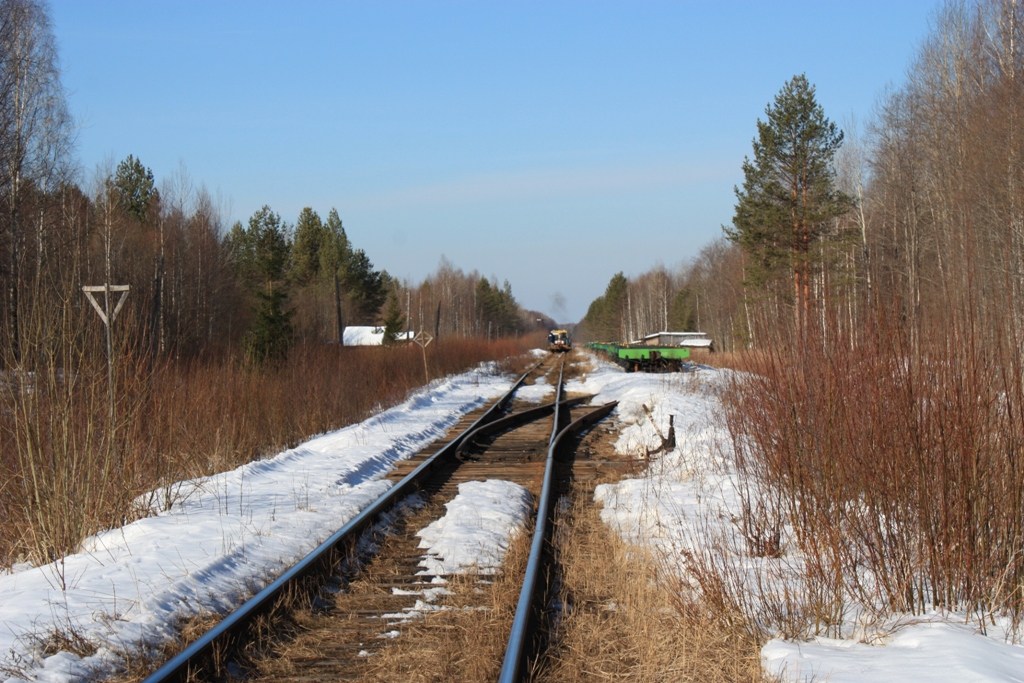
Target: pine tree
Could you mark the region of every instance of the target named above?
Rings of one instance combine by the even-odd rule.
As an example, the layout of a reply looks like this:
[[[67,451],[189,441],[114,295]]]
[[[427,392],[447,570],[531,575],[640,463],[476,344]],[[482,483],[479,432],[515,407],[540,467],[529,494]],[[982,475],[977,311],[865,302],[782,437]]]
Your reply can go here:
[[[234,225],[226,240],[236,274],[247,284],[258,302],[254,312],[255,318],[245,337],[246,357],[252,362],[259,363],[285,360],[294,340],[294,334],[291,322],[293,311],[287,309],[287,293],[284,280],[291,249],[286,227],[278,215],[265,205],[249,219],[248,226],[244,230],[239,222]]]
[[[670,330],[679,331],[697,331],[696,318],[696,299],[692,290],[684,286],[674,296],[668,315],[668,326]]]
[[[156,195],[154,176],[152,170],[144,166],[141,161],[130,155],[118,164],[115,174],[113,185],[117,192],[119,203],[126,213],[140,223],[145,222],[151,201]]]
[[[405,324],[405,318],[401,310],[396,293],[392,290],[388,296],[387,305],[387,309],[384,320],[384,333],[382,343],[387,346],[395,344],[399,335],[402,331]]]
[[[583,321],[587,332],[587,336],[596,341],[625,341],[622,321],[624,304],[628,287],[628,282],[623,273],[619,272],[611,278],[604,294],[592,302]]]
[[[343,278],[343,284],[356,310],[356,322],[370,322],[376,320],[380,309],[388,296],[388,292],[391,282],[390,276],[384,271],[375,271],[372,263],[362,249],[350,252]]]
[[[325,229],[318,214],[309,207],[304,207],[300,213],[295,226],[292,253],[292,270],[291,274],[293,281],[302,284],[307,284],[319,275],[321,262],[320,252],[323,247],[327,237]]]
[[[321,242],[318,250],[319,266],[319,272],[329,279],[333,279],[334,275],[344,276],[351,258],[351,248],[341,220],[336,209],[332,208],[323,227]]]
[[[253,246],[252,255],[254,259],[255,272],[266,282],[268,290],[273,288],[273,282],[283,279],[291,248],[288,238],[287,229],[278,215],[265,205],[250,218],[248,234]]]
[[[285,360],[294,342],[294,329],[291,322],[294,311],[285,309],[287,298],[286,292],[281,288],[267,292],[256,292],[259,304],[255,312],[255,320],[244,337],[244,347],[247,360],[254,364],[277,363]]]
[[[753,140],[753,159],[745,158],[743,168],[745,178],[742,189],[735,188],[737,200],[732,227],[724,228],[729,239],[742,247],[748,256],[748,285],[767,287],[791,276],[793,297],[799,322],[805,318],[809,301],[814,244],[821,236],[828,222],[846,212],[852,201],[835,188],[834,159],[844,135],[826,116],[815,98],[815,90],[804,75],[798,75],[786,83],[766,110],[767,121],[757,120],[758,137]]]

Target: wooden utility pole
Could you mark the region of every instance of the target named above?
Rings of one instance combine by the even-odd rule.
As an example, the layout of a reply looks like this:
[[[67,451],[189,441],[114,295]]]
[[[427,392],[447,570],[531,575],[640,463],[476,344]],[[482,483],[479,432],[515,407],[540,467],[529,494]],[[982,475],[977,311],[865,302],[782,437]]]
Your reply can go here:
[[[99,286],[82,286],[83,291],[105,325],[108,368],[108,380],[110,421],[113,426],[115,419],[115,392],[112,355],[113,351],[112,336],[112,325],[121,309],[130,290],[130,285],[111,285],[107,283]],[[103,292],[104,304],[102,309],[93,294],[99,292]],[[111,311],[111,292],[117,292],[121,294]]]
[[[338,345],[343,347],[344,343],[343,334],[344,329],[342,315],[339,277],[336,270],[334,276],[335,305],[337,332]]]

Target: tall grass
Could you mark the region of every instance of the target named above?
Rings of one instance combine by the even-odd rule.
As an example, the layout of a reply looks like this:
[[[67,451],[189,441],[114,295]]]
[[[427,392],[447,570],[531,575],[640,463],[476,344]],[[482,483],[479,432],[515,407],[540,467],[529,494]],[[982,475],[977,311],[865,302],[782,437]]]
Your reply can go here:
[[[741,525],[751,554],[771,557],[786,549],[800,552],[806,592],[801,615],[805,633],[838,633],[845,615],[860,611],[881,619],[897,613],[919,614],[932,609],[965,613],[983,629],[997,615],[1008,617],[1013,629],[1019,629],[1024,611],[1024,359],[1009,318],[999,334],[985,333],[967,309],[928,331],[926,344],[911,340],[897,317],[881,313],[854,339],[810,333],[799,344],[776,344],[743,358],[740,364],[752,372],[738,380],[730,394],[727,417],[741,471],[746,477]]]
[[[110,418],[105,358],[94,343],[61,346],[33,371],[7,371],[0,379],[0,567],[17,561],[48,562],[74,550],[85,536],[124,523],[170,501],[157,499],[142,507],[137,502],[140,495],[180,480],[226,470],[294,444],[311,435],[351,424],[398,402],[425,381],[423,356],[419,347],[365,347],[299,346],[284,365],[256,369],[231,358],[152,362],[150,358],[131,353],[126,343],[116,355],[116,417]],[[491,340],[452,337],[428,348],[428,367],[432,379],[463,371],[483,361],[511,358],[540,343],[538,338]]]
[[[537,682],[648,681],[756,682],[766,680],[760,671],[759,644],[741,619],[732,619],[711,593],[694,591],[689,581],[678,576],[673,558],[660,557],[648,548],[628,543],[602,521],[598,508],[588,494],[591,489],[580,484],[574,504],[559,513],[558,553],[562,570],[560,593],[562,611],[557,621],[556,636]]]

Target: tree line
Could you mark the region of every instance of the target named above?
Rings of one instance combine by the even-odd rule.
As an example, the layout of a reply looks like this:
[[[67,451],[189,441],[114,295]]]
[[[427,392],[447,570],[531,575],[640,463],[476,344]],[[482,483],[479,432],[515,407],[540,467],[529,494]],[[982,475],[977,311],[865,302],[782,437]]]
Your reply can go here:
[[[843,130],[825,115],[812,83],[801,73],[785,83],[757,123],[751,156],[744,160],[733,219],[718,239],[689,262],[671,272],[659,266],[635,278],[614,275],[605,293],[593,302],[580,328],[590,338],[633,340],[664,328],[710,331],[720,349],[763,345],[771,334],[795,340],[812,331],[852,343],[870,327],[865,323],[884,309],[917,347],[956,325],[969,325],[988,343],[1018,345],[1024,317],[1024,42],[1024,8],[1012,0],[949,1],[936,13],[928,35],[908,71],[906,82],[883,93],[867,126],[850,121]]]
[[[504,280],[500,286],[497,276],[483,277],[478,271],[464,272],[442,256],[437,269],[417,286],[404,281],[395,287],[395,299],[408,329],[426,331],[437,337],[455,336],[482,337],[491,339],[522,334],[538,329],[550,329],[556,323],[545,314],[523,308],[514,297],[509,280]]]
[[[649,334],[661,331],[702,331],[712,336],[719,350],[734,350],[743,345],[742,322],[736,316],[742,311],[743,289],[740,279],[741,259],[737,249],[720,239],[704,247],[698,256],[674,270],[660,265],[634,278],[627,278],[621,271],[612,276],[603,294],[591,303],[576,332],[578,338],[594,341],[637,341]]]
[[[124,345],[156,357],[190,358],[238,353],[255,362],[280,360],[296,341],[329,342],[341,340],[344,326],[389,324],[392,329],[422,329],[445,335],[496,337],[524,332],[529,315],[520,310],[507,281],[502,285],[473,273],[466,275],[443,260],[436,275],[415,286],[390,276],[349,240],[338,211],[332,208],[324,218],[308,206],[291,225],[268,205],[228,227],[218,201],[182,168],[158,184],[151,169],[132,154],[117,164],[102,163],[86,182],[74,156],[75,128],[60,81],[59,62],[47,8],[37,0],[0,0],[0,362],[5,368],[30,367],[56,357],[61,343],[82,343],[99,324],[81,291],[82,285],[127,284],[132,288],[117,325]]]

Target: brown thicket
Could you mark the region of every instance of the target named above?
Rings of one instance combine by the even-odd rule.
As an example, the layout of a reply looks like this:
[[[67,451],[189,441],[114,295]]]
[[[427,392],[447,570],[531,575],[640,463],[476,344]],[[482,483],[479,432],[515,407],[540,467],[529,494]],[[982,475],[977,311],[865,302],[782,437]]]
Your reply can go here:
[[[953,610],[970,615],[983,630],[1000,614],[1019,630],[1024,612],[1024,295],[1024,108],[1024,6],[1015,0],[946,3],[934,17],[931,32],[909,70],[906,83],[883,98],[866,140],[849,146],[839,163],[838,180],[858,202],[844,218],[859,239],[829,254],[824,247],[815,273],[814,324],[795,335],[788,313],[748,298],[754,352],[744,362],[753,373],[736,386],[729,416],[741,467],[757,484],[746,491],[743,525],[751,551],[770,555],[789,544],[803,552],[807,593],[800,624],[778,624],[782,632],[840,634],[852,600],[880,620],[895,613]],[[769,553],[764,538],[776,539]]]
[[[424,384],[423,357],[418,347],[349,347],[300,345],[284,364],[261,369],[230,359],[163,360],[156,364],[122,343],[117,366],[117,411],[114,423],[108,419],[105,359],[91,350],[73,351],[37,372],[17,375],[0,388],[0,555],[0,567],[17,560],[48,561],[74,548],[83,537],[166,505],[170,500],[140,500],[138,496],[180,480],[221,471],[276,452],[312,435],[351,424],[402,400],[409,391]],[[490,341],[477,338],[449,339],[428,348],[428,367],[433,378],[462,371],[484,360],[516,356],[542,339],[524,337]],[[77,324],[70,314],[65,324]]]
[[[747,617],[787,634],[849,635],[851,601],[881,622],[896,612],[920,613],[932,608],[965,612],[983,629],[1002,614],[1019,630],[1024,612],[1024,159],[1024,4],[1017,0],[949,1],[933,15],[930,31],[901,86],[884,94],[864,135],[851,123],[834,163],[835,183],[852,202],[848,212],[815,229],[820,238],[810,247],[806,323],[796,328],[791,281],[765,282],[755,289],[747,276],[752,254],[735,245],[715,243],[674,274],[659,268],[608,290],[617,300],[595,312],[613,311],[613,322],[588,313],[587,332],[616,330],[631,340],[667,325],[711,332],[719,349],[742,352],[713,360],[751,371],[731,395],[729,418],[741,469],[749,476],[742,525],[751,553],[775,557],[786,548],[800,549],[805,592],[795,603],[771,604],[770,590]],[[736,604],[755,604],[748,594]]]

